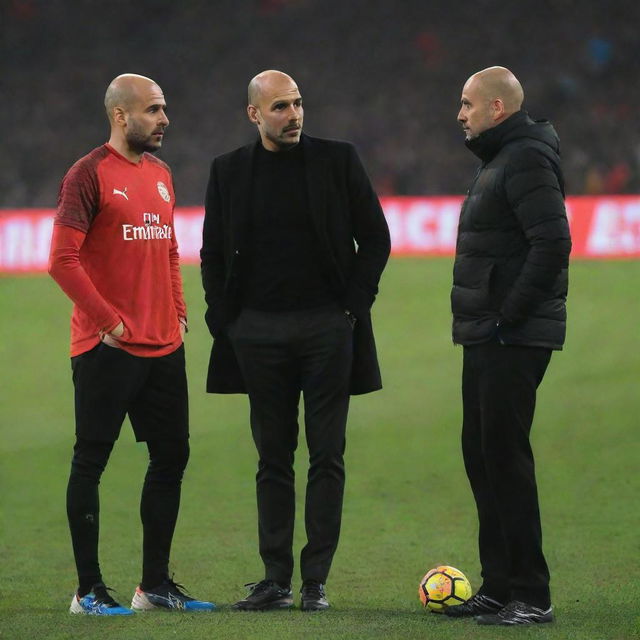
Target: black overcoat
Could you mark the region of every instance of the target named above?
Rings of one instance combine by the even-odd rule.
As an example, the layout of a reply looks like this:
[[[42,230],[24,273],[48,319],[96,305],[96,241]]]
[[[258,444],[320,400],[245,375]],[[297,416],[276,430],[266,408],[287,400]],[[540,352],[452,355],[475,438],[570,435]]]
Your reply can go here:
[[[303,134],[300,141],[303,146],[310,214],[326,272],[329,276],[337,301],[357,317],[354,333],[354,356],[351,383],[351,394],[360,394],[377,390],[382,386],[371,320],[370,310],[378,291],[378,283],[390,252],[389,230],[380,204],[354,147],[350,143],[316,138]],[[245,393],[246,389],[232,348],[225,330],[240,311],[240,274],[248,245],[248,230],[252,192],[252,173],[258,141],[218,157],[213,161],[206,195],[201,268],[207,308],[205,319],[213,338],[207,381],[207,391],[213,393]]]

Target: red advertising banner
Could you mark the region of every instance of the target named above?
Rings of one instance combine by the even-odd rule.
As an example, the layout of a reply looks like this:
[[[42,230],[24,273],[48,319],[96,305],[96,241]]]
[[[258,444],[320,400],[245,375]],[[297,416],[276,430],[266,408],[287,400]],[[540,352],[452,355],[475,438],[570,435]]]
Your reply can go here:
[[[640,196],[596,196],[590,197],[569,197],[566,202],[573,240],[572,257],[601,259],[620,258],[640,258]],[[381,201],[391,232],[393,255],[420,256],[445,256],[454,254],[458,217],[463,197],[384,197]],[[46,271],[54,213],[54,209],[1,209],[0,214],[0,273],[13,273]],[[183,263],[199,263],[203,213],[202,207],[182,207],[175,210],[175,230]]]

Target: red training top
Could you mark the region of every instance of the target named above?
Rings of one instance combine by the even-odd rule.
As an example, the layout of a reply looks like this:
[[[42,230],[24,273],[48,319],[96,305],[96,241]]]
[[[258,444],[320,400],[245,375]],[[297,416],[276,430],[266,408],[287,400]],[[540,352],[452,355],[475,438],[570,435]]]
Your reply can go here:
[[[93,348],[99,343],[103,333],[112,331],[122,320],[125,334],[118,340],[123,349],[136,356],[157,357],[170,353],[181,345],[180,318],[186,323],[186,310],[179,267],[178,247],[173,227],[174,193],[170,169],[165,163],[146,152],[138,164],[130,162],[106,143],[77,161],[66,174],[61,185],[49,259],[49,272],[74,303],[71,325],[71,357],[76,356]]]

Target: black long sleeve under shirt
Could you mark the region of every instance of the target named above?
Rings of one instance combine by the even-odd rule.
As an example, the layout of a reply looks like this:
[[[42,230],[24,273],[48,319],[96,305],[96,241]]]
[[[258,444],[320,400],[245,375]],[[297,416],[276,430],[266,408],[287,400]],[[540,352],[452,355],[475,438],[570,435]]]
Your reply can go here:
[[[311,308],[328,304],[336,299],[324,274],[317,240],[310,215],[302,144],[298,144],[289,151],[269,152],[260,145],[256,153],[253,177],[248,259],[243,276],[243,306],[264,311],[285,311]]]

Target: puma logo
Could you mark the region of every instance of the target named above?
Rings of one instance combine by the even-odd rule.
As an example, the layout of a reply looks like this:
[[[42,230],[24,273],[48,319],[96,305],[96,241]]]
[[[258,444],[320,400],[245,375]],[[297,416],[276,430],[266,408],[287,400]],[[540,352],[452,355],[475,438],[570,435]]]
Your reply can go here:
[[[114,196],[116,194],[123,196],[128,202],[127,190],[127,187],[125,187],[123,191],[119,190],[115,188],[114,187],[113,192]]]

